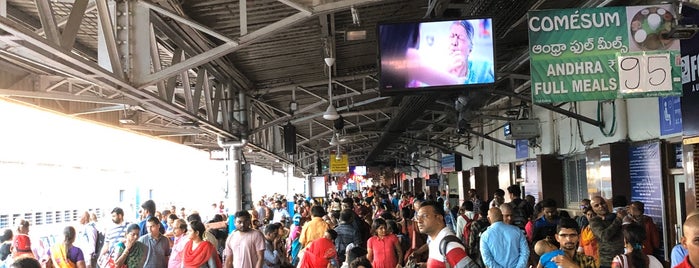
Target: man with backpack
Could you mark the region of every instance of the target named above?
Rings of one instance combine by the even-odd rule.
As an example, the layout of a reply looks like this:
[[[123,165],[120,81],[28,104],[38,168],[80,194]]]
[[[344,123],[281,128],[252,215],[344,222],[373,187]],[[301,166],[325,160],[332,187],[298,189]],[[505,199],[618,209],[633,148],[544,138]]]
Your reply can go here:
[[[99,244],[100,234],[95,225],[95,222],[91,222],[90,218],[91,214],[87,211],[84,211],[79,221],[82,226],[80,233],[79,242],[78,244],[84,255],[86,267],[89,268],[95,268],[99,250],[97,247],[102,245]],[[104,241],[103,234],[102,236],[102,244]]]
[[[512,208],[512,222],[511,224],[516,226],[523,230],[524,230],[527,223],[533,212],[532,210],[532,206],[526,201],[521,198],[521,188],[517,185],[512,185],[506,188],[512,201],[509,203]]]
[[[466,200],[462,204],[459,217],[457,217],[456,231],[456,235],[466,246],[468,243],[469,237],[471,225],[472,225],[473,221],[477,220],[479,215],[473,212],[473,202]]]
[[[426,265],[427,268],[443,267],[456,267],[460,268],[464,267],[473,268],[479,267],[466,254],[465,249],[460,241],[451,231],[446,225],[444,219],[445,213],[441,205],[428,201],[421,204],[416,217],[418,225],[419,231],[424,234],[428,235],[431,241],[428,245],[429,249],[429,256]]]

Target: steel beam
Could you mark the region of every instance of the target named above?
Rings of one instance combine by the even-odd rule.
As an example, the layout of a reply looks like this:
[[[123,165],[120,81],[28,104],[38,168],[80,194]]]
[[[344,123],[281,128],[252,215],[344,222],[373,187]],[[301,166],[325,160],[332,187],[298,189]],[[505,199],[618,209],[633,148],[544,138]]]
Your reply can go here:
[[[229,43],[230,42],[235,42],[235,41],[197,22],[183,17],[170,11],[142,0],[138,0],[138,4],[148,8],[156,12],[166,16],[176,21],[191,27],[211,36],[217,38],[222,41]]]
[[[63,31],[61,37],[60,43],[63,48],[67,50],[72,49],[76,39],[78,31],[80,27],[81,23],[86,11],[88,4],[88,0],[76,0],[71,11],[69,17],[68,15],[66,26]]]
[[[56,44],[60,44],[59,31],[52,11],[51,2],[47,0],[37,0],[35,1],[37,8],[40,21],[43,28],[46,29],[46,38],[50,41]]]
[[[196,67],[233,52],[263,37],[293,26],[315,15],[335,12],[336,11],[363,4],[377,1],[379,0],[346,0],[342,1],[334,2],[319,5],[315,7],[311,15],[307,15],[302,12],[297,13],[270,24],[240,37],[238,42],[227,42],[208,51],[191,57],[186,60],[150,75],[141,81],[137,81],[137,88],[142,88],[172,76],[182,71]]]
[[[116,40],[113,21],[112,20],[107,2],[108,1],[96,1],[97,5],[98,17],[100,27],[98,30],[102,32],[105,39],[106,45],[107,50],[112,70],[111,71],[120,79],[124,79],[124,71],[119,55]]]
[[[148,92],[140,90],[129,83],[118,77],[113,73],[105,70],[95,63],[72,54],[55,45],[49,43],[43,38],[28,30],[16,22],[0,16],[0,29],[4,30],[9,33],[26,41],[38,49],[34,52],[39,55],[42,53],[50,54],[67,62],[79,69],[74,69],[75,72],[82,72],[85,80],[97,85],[109,88],[117,89],[127,97],[144,103],[149,108],[158,113],[165,115],[175,115],[172,119],[177,120],[179,116],[189,118],[192,122],[200,119],[196,116],[188,113],[182,109],[160,99]],[[228,138],[237,138],[229,132],[210,122],[200,122],[200,127],[208,129],[212,133]],[[93,74],[100,78],[91,75]]]

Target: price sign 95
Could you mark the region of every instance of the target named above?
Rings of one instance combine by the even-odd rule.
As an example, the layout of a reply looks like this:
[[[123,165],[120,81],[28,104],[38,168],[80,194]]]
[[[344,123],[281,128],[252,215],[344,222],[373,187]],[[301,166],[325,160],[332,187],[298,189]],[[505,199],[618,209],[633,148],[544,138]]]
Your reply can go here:
[[[618,67],[620,85],[619,86],[620,93],[639,93],[665,91],[672,91],[673,87],[672,80],[672,69],[670,53],[650,54],[645,54],[625,55],[618,57]]]

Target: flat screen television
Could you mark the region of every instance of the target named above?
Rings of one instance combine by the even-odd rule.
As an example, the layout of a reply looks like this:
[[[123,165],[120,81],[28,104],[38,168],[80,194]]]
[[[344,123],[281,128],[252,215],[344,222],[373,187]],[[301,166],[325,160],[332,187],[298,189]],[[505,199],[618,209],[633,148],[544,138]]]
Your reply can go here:
[[[384,94],[390,95],[394,93],[422,93],[438,90],[462,90],[469,87],[486,87],[495,83],[495,54],[492,18],[469,18],[459,19],[429,21],[379,23],[377,27],[378,39],[379,77],[380,91]]]
[[[366,166],[350,166],[350,173],[354,175],[361,176],[366,176],[367,174]]]

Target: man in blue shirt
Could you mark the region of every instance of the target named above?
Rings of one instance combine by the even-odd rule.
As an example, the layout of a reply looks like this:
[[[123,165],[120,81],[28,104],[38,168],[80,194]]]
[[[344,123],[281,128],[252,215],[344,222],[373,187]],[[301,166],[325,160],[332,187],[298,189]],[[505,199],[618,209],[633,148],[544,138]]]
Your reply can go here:
[[[515,226],[506,224],[502,222],[503,218],[500,208],[491,208],[488,212],[488,218],[491,223],[490,227],[481,235],[480,246],[482,258],[486,267],[495,268],[501,267],[514,268],[526,268],[529,256],[529,248],[526,238],[521,230]]]
[[[551,199],[546,199],[542,201],[543,215],[534,222],[533,241],[537,241],[549,237],[552,241],[554,235],[556,231],[556,227],[560,220],[557,210],[557,206],[555,200]]]
[[[142,236],[148,234],[148,229],[146,228],[146,224],[148,220],[149,219],[155,215],[156,207],[155,202],[152,200],[146,200],[141,206],[142,209],[145,214],[145,218],[139,223],[140,230],[140,234],[138,235]],[[160,230],[160,234],[164,234],[166,229],[164,225],[158,220],[161,226]]]

